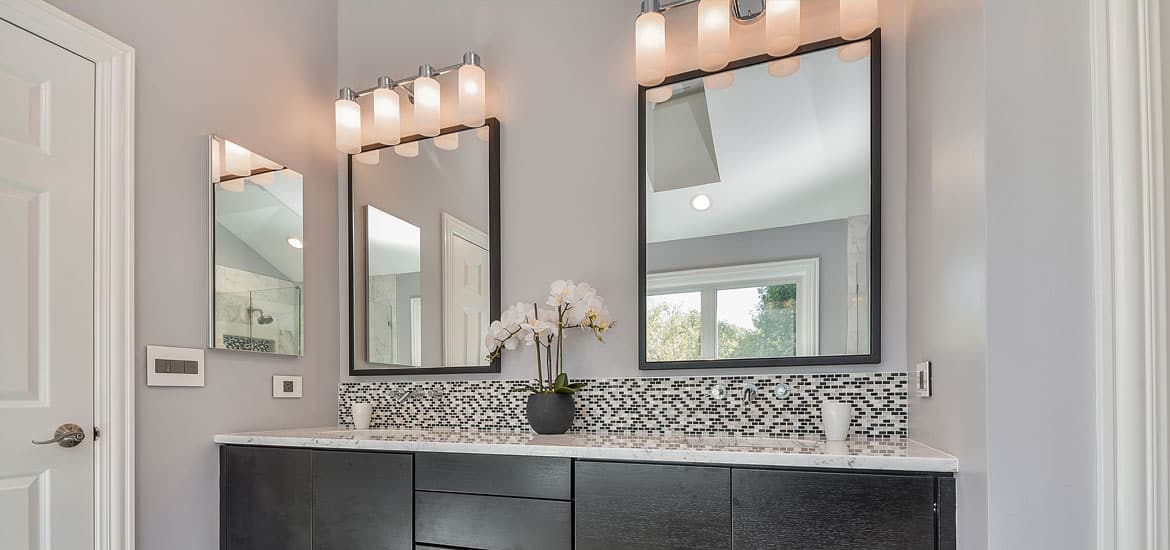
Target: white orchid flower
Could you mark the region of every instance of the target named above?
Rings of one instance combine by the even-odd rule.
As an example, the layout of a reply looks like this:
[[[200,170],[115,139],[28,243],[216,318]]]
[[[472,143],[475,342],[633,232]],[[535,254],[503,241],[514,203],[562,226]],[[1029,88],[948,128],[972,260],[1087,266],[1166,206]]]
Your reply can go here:
[[[550,294],[545,303],[550,306],[559,306],[564,305],[567,301],[574,293],[575,285],[572,280],[556,280],[550,286]]]

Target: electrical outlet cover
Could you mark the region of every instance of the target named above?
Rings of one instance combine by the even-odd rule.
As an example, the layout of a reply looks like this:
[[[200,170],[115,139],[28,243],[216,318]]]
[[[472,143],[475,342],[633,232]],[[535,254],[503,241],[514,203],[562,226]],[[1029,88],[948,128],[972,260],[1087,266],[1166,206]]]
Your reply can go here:
[[[272,394],[274,398],[302,398],[302,376],[274,375],[272,385]]]
[[[930,361],[917,363],[916,371],[915,384],[918,397],[931,397],[933,391],[932,370]]]

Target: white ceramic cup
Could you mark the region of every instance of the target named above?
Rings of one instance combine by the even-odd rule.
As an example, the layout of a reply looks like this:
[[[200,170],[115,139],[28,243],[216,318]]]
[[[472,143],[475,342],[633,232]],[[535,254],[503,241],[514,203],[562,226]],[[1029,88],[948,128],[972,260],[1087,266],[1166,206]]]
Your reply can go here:
[[[352,404],[351,410],[355,429],[360,430],[364,430],[369,429],[372,417],[372,404],[364,402],[362,403],[356,403]]]
[[[827,441],[845,441],[848,437],[852,412],[850,404],[836,401],[826,401],[821,404],[822,425]]]

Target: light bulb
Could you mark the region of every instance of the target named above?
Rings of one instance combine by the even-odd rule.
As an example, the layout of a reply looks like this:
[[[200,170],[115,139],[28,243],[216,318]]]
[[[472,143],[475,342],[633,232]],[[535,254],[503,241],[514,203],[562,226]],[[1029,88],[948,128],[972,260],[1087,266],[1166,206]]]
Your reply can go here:
[[[656,88],[648,89],[645,93],[646,100],[655,104],[664,102],[670,99],[673,93],[672,86],[662,86]]]
[[[652,86],[660,83],[664,80],[666,72],[665,17],[659,12],[648,12],[640,14],[635,23],[636,45],[636,76],[638,83],[644,86]]]
[[[869,41],[856,42],[846,45],[838,49],[838,57],[840,61],[848,63],[858,61],[864,59],[870,55],[871,46]]]
[[[430,137],[437,136],[440,131],[440,86],[438,82],[429,76],[420,76],[414,82],[415,113],[414,117],[416,128],[419,134]]]
[[[348,89],[348,97],[344,97],[335,101],[336,146],[339,151],[348,154],[355,154],[361,151],[361,121],[360,106],[352,98],[353,91]]]
[[[419,145],[418,140],[406,143],[400,144],[393,147],[395,153],[403,157],[409,158],[418,156],[419,152]]]
[[[486,78],[484,70],[479,66],[471,64],[464,64],[458,71],[458,80],[459,92],[458,96],[461,124],[470,127],[477,127],[483,125],[485,121],[485,96]]]
[[[766,0],[765,17],[765,29],[767,53],[773,56],[782,56],[790,54],[796,50],[800,43],[800,0]]]
[[[734,72],[730,71],[719,73],[703,77],[703,83],[706,90],[721,90],[730,87],[734,81]]]
[[[372,92],[373,100],[373,138],[376,142],[388,145],[399,144],[401,136],[400,99],[397,93],[388,87],[379,87]]]
[[[774,77],[786,77],[794,74],[800,70],[800,57],[791,57],[768,63],[767,69],[769,74]]]
[[[476,133],[477,138],[484,142],[489,142],[491,133],[489,127],[483,126],[484,127],[477,128],[475,133]]]
[[[698,7],[698,35],[697,39],[698,63],[700,68],[709,72],[721,69],[728,64],[730,57],[730,11],[729,0],[700,0]]]
[[[353,159],[359,163],[369,165],[377,165],[380,161],[380,150],[371,150],[354,155]]]
[[[866,37],[878,27],[878,0],[840,0],[839,11],[841,37],[847,40],[854,40]]]
[[[251,174],[251,161],[252,155],[249,150],[241,146],[230,141],[225,140],[224,145],[225,169],[228,174],[239,176],[247,176]]]
[[[437,148],[444,150],[456,150],[459,146],[459,135],[456,131],[452,133],[446,134],[434,138],[434,143]]]

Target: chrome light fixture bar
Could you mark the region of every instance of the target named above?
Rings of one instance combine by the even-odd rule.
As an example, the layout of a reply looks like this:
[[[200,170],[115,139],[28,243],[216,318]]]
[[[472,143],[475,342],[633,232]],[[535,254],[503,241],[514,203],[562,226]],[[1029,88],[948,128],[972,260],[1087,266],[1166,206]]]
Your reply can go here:
[[[764,20],[766,51],[770,56],[781,57],[793,53],[800,45],[800,0],[642,0],[641,13],[635,22],[636,46],[636,77],[639,84],[648,87],[662,83],[666,75],[665,13],[680,6],[697,3],[697,59],[695,65],[708,73],[722,70],[730,62],[730,21],[746,24]],[[840,35],[849,40],[857,40],[870,34],[878,26],[878,0],[839,0]]]
[[[441,89],[436,77],[458,71],[458,110],[460,123],[469,127],[482,126],[485,122],[485,103],[486,77],[480,56],[474,52],[467,52],[459,63],[437,68],[428,64],[420,65],[417,74],[397,79],[386,76],[378,77],[376,86],[357,91],[349,87],[342,88],[335,104],[336,146],[341,153],[358,154],[362,149],[361,109],[357,102],[360,97],[373,96],[373,140],[382,145],[398,145],[402,136],[401,98],[399,91],[405,93],[414,110],[413,116],[415,131],[424,136],[439,136],[441,120]]]

